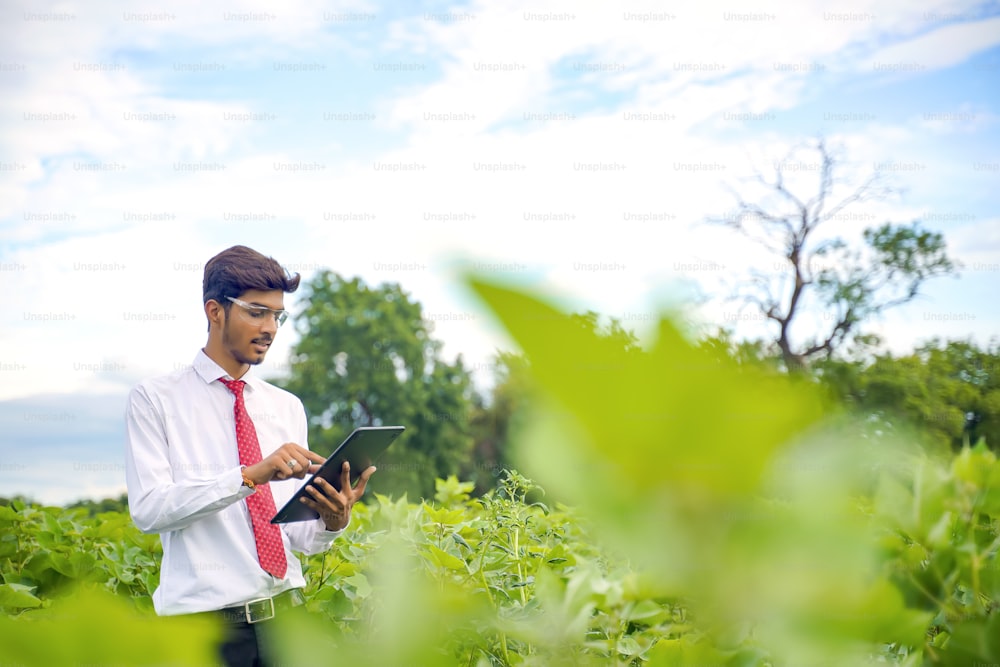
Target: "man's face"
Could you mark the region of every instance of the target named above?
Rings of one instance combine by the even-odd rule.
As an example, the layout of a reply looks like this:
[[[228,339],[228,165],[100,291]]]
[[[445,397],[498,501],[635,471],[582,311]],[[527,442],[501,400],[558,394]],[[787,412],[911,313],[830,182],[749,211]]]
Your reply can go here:
[[[262,362],[277,332],[278,325],[271,313],[249,312],[241,305],[227,301],[229,305],[228,314],[225,319],[222,331],[222,346],[238,363],[256,365]],[[242,301],[253,306],[262,306],[274,310],[282,310],[284,293],[280,290],[248,290],[238,297]]]

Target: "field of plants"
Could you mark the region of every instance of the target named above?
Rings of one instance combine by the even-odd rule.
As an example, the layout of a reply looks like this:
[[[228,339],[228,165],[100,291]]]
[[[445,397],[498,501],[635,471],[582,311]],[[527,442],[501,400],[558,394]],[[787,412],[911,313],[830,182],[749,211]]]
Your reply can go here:
[[[436,500],[417,504],[385,499],[357,508],[352,527],[330,552],[305,559],[309,615],[289,621],[280,643],[293,664],[307,664],[319,648],[369,664],[512,665],[516,664],[749,665],[791,664],[759,638],[767,633],[767,620],[711,631],[692,616],[697,601],[669,595],[660,582],[637,571],[621,553],[599,548],[579,517],[564,508],[526,501],[533,485],[517,473],[508,473],[497,491],[475,501],[467,497],[472,484],[439,479]],[[899,664],[986,665],[1000,658],[993,606],[1000,595],[997,556],[1000,497],[993,488],[1000,466],[990,451],[963,451],[948,469],[925,460],[909,468],[907,477],[885,472],[875,496],[858,500],[858,512],[868,518],[878,539],[879,561],[869,592],[855,616],[826,615],[827,628],[805,628],[819,644],[851,636],[859,642],[855,656],[816,656],[815,664],[846,664],[855,658]],[[159,538],[138,533],[125,513],[97,514],[18,504],[0,508],[0,605],[7,616],[0,625],[6,664],[208,664],[214,629],[168,622],[151,616],[150,595],[158,580]],[[763,525],[775,517],[747,512],[739,520]],[[60,643],[50,641],[52,624],[59,626]],[[178,631],[190,639],[172,642]],[[844,565],[830,562],[831,572]]]
[[[471,499],[472,485],[453,478],[437,481],[435,498],[417,502],[375,494],[356,509],[349,529],[328,553],[305,558],[308,604],[301,614],[286,614],[267,624],[281,664],[462,665],[663,665],[740,667],[880,664],[982,666],[1000,663],[1000,635],[995,608],[1000,597],[1000,463],[984,444],[936,457],[842,416],[809,383],[740,365],[690,345],[668,320],[661,322],[657,344],[639,356],[574,325],[554,307],[523,293],[476,282],[476,289],[530,359],[539,394],[517,435],[517,458],[527,476],[505,471],[495,491]],[[15,503],[0,508],[0,649],[3,664],[209,664],[218,628],[205,620],[154,617],[149,599],[158,577],[159,539],[138,533],[124,512],[87,513]]]

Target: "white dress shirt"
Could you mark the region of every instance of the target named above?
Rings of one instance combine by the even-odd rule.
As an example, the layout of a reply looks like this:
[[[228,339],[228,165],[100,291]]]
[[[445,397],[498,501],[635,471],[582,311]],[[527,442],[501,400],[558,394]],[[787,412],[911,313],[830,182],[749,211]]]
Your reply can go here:
[[[286,576],[280,580],[260,568],[252,526],[244,499],[253,492],[243,485],[234,425],[234,394],[218,378],[233,379],[201,350],[192,365],[168,375],[140,382],[130,393],[126,411],[126,478],[130,513],[137,527],[145,533],[160,533],[163,549],[160,582],[152,597],[155,610],[161,615],[201,612],[231,606],[305,585],[300,563],[290,550],[311,554],[326,551],[340,532],[326,531],[322,520],[280,524],[288,565]],[[246,407],[256,429],[263,457],[289,441],[307,448],[307,421],[303,405],[297,397],[254,376],[250,370],[241,379],[247,383],[244,392]],[[293,479],[269,483],[276,506],[279,510],[305,481]]]

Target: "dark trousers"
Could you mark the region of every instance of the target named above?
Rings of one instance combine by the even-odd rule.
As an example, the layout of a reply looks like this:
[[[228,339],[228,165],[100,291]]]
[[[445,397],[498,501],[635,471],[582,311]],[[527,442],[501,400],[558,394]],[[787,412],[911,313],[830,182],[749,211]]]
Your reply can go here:
[[[265,620],[252,624],[247,621],[247,610],[243,607],[237,607],[208,612],[223,620],[224,636],[219,649],[219,653],[226,667],[267,667],[267,630],[262,628],[273,621]],[[305,603],[300,589],[290,589],[273,598],[274,613],[284,613],[294,607]]]
[[[219,649],[221,658],[225,667],[267,667],[259,647],[257,624],[250,624],[244,621],[224,620],[224,637]]]

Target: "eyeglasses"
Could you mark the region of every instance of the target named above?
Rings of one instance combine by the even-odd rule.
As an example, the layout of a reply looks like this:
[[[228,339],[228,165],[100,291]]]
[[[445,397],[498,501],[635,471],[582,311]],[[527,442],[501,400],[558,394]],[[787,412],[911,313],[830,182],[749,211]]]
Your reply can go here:
[[[266,316],[270,314],[279,328],[288,318],[288,311],[284,310],[275,310],[262,306],[253,305],[232,297],[227,296],[226,299],[241,307],[240,314],[244,321],[258,327],[263,326]]]

